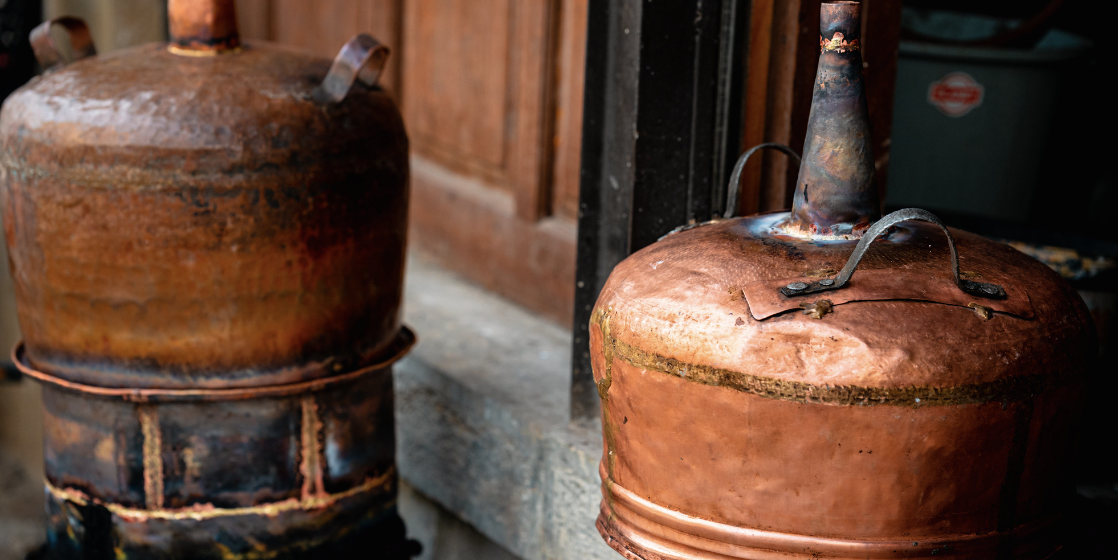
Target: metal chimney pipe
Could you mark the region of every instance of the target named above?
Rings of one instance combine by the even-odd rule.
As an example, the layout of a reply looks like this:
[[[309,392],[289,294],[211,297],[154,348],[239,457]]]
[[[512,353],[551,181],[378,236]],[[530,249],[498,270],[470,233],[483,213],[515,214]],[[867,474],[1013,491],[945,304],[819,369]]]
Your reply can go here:
[[[210,55],[237,49],[241,44],[237,25],[234,0],[168,0],[168,14],[171,50],[177,54],[198,55]]]
[[[860,34],[861,26],[861,5],[857,2],[842,1],[822,3],[820,25],[820,54],[802,160],[796,186],[791,217],[784,227],[785,231],[805,237],[826,238],[858,238],[864,230],[881,217],[875,173],[868,108],[863,78]]]

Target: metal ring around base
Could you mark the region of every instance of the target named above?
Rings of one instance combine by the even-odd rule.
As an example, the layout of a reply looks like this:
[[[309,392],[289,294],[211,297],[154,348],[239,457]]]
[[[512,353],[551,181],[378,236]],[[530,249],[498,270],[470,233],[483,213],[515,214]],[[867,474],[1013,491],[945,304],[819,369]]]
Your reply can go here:
[[[862,540],[822,537],[732,526],[688,515],[651,502],[610,481],[603,470],[603,498],[598,525],[603,536],[618,552],[634,554],[639,558],[662,560],[787,560],[794,558],[874,559],[879,558],[991,558],[996,556],[1005,539],[1010,536],[1019,552],[1014,558],[1044,558],[1060,548],[1050,541],[1059,516],[1019,527],[1010,532],[996,532],[974,535],[951,535],[932,538],[918,537],[884,540]]]
[[[286,396],[304,393],[316,392],[335,384],[354,380],[372,372],[382,370],[405,356],[416,343],[414,332],[402,326],[396,338],[392,354],[377,362],[347,373],[302,382],[258,387],[227,389],[176,389],[154,388],[117,388],[93,386],[65,380],[37,370],[31,367],[26,360],[23,340],[16,344],[11,353],[12,361],[20,372],[39,381],[68,390],[106,398],[117,398],[132,402],[172,402],[223,401]]]

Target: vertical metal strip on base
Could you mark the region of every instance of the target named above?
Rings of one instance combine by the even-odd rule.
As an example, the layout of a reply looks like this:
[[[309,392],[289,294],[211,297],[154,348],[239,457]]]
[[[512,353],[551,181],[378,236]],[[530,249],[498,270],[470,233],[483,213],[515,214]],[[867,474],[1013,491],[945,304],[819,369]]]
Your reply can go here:
[[[326,495],[323,478],[323,460],[322,437],[323,426],[319,415],[316,401],[314,395],[308,395],[300,398],[301,412],[301,450],[300,473],[303,477],[302,494],[303,499]]]
[[[140,405],[137,410],[140,419],[143,442],[142,447],[145,502],[147,509],[152,510],[162,509],[164,502],[164,488],[162,446],[162,436],[159,421],[158,411],[155,405]]]

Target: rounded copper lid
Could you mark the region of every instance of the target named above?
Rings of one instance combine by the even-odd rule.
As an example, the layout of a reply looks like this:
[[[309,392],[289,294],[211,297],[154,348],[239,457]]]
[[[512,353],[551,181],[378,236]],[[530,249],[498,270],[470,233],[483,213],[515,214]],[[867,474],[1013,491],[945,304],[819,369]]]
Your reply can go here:
[[[392,149],[402,126],[392,99],[383,91],[357,80],[342,102],[318,100],[332,63],[328,60],[265,43],[247,43],[230,53],[207,56],[184,56],[171,51],[166,44],[151,44],[82,59],[48,72],[11,95],[4,104],[0,134],[14,152],[7,156],[29,164],[79,165],[90,151],[112,158],[113,166],[149,169],[151,162],[175,158],[181,171],[194,174],[239,171],[266,171],[330,159],[366,160],[371,148]],[[49,146],[49,160],[40,160],[29,148],[36,145]]]
[[[959,288],[953,275],[947,236],[935,225],[914,221],[900,222],[870,244],[845,286],[809,294],[821,284],[833,286],[857,245],[852,241],[813,241],[782,234],[779,227],[789,214],[783,212],[716,222],[673,234],[629,257],[614,270],[597,301],[594,318],[621,345],[657,358],[711,368],[714,384],[767,382],[793,391],[796,384],[817,387],[814,397],[852,404],[865,396],[848,388],[893,388],[892,398],[912,400],[905,387],[969,387],[975,390],[996,390],[989,385],[1012,377],[1080,375],[1093,347],[1091,319],[1075,291],[1046,266],[1004,244],[951,228],[958,253],[961,283],[1001,287],[1005,297],[976,295]]]

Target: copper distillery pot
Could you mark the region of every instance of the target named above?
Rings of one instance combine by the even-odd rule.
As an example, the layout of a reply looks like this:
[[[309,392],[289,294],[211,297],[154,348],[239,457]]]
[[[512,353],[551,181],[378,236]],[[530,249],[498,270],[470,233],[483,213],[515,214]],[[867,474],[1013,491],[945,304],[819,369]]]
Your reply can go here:
[[[230,0],[170,0],[172,41],[94,56],[84,27],[71,35],[81,60],[53,69],[12,95],[4,104],[0,139],[5,220],[28,364],[73,381],[103,386],[216,388],[304,381],[362,365],[386,349],[398,333],[408,188],[407,142],[400,114],[388,94],[356,76],[362,58],[371,59],[363,69],[374,76],[387,53],[369,37],[355,39],[341,54],[332,72],[330,61],[264,43],[238,43]],[[37,37],[37,50],[45,65],[58,58],[45,31]],[[202,33],[207,29],[224,34],[217,39]]]
[[[645,560],[863,558],[1042,559],[1061,548],[1060,514],[1072,491],[1069,472],[1076,408],[1095,349],[1093,324],[1078,294],[1046,266],[1003,244],[943,226],[933,215],[915,208],[880,217],[861,69],[859,5],[853,1],[822,4],[820,61],[793,211],[717,220],[674,233],[629,257],[614,270],[597,301],[590,326],[594,374],[601,399],[604,440],[600,533],[626,558]]]
[[[366,34],[352,39],[333,62],[264,43],[241,42],[231,0],[169,0],[171,40],[97,56],[85,23],[70,17],[45,23],[32,33],[33,49],[46,71],[7,99],[0,114],[0,200],[24,341],[12,355],[23,372],[44,382],[49,547],[54,555],[91,558],[268,557],[335,550],[341,541],[370,535],[383,552],[405,541],[396,515],[391,364],[409,349],[413,337],[400,323],[408,190],[408,143],[401,117],[391,97],[375,84],[388,50]],[[61,27],[70,37],[72,61],[53,43],[50,28]]]

